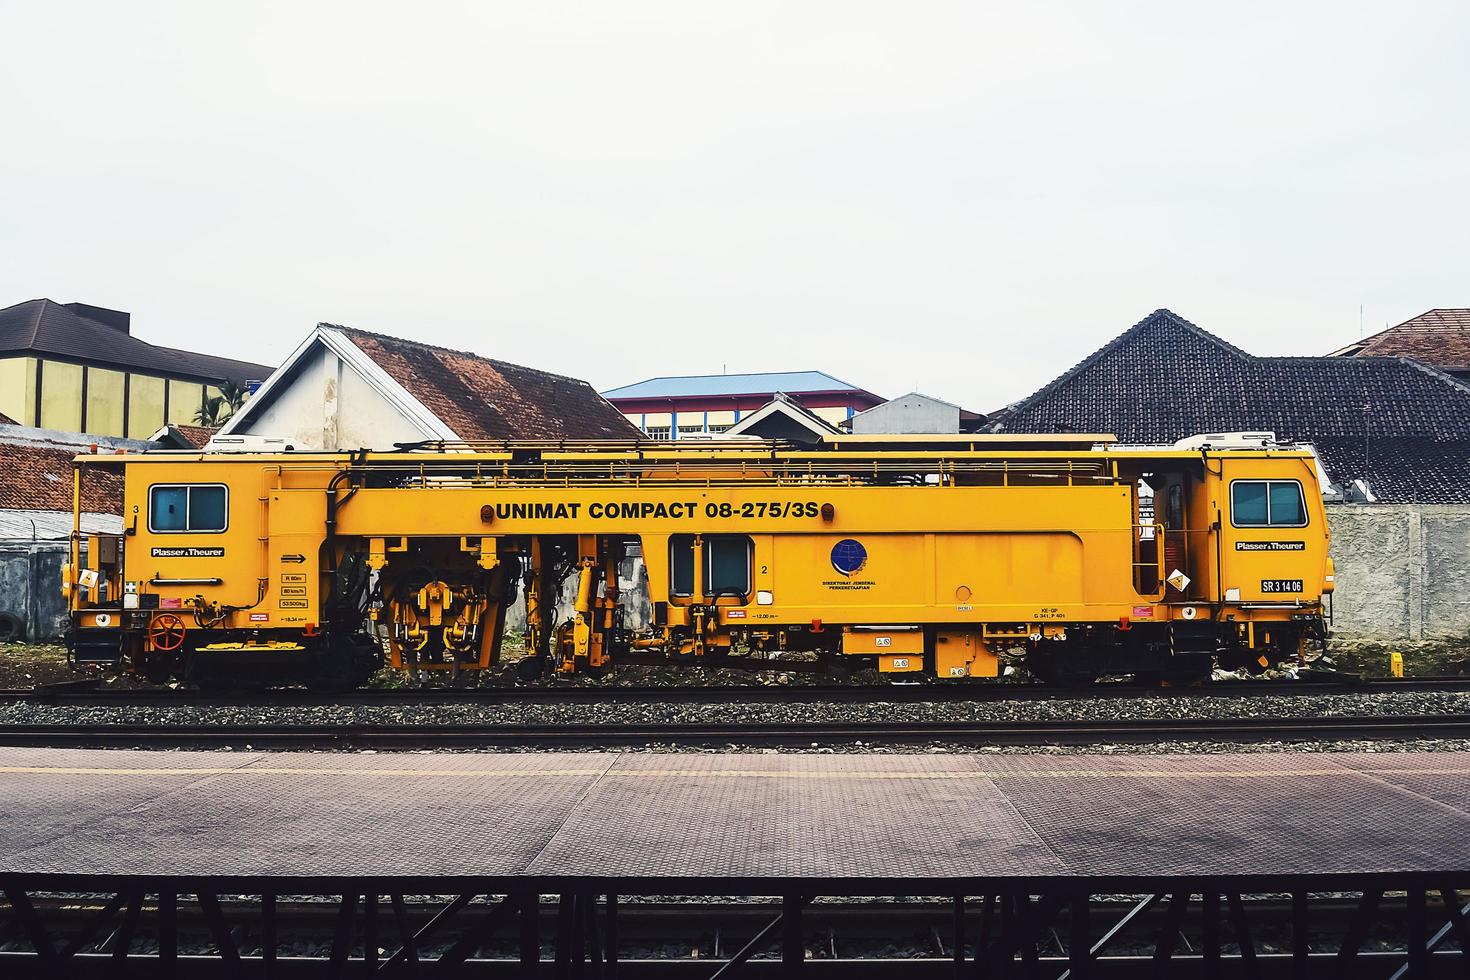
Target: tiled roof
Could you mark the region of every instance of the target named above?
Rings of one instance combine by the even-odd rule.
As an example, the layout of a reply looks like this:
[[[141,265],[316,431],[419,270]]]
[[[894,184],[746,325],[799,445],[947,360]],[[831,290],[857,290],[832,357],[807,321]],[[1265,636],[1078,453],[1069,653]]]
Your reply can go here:
[[[462,352],[356,329],[323,324],[344,334],[374,362],[463,439],[541,438],[556,439],[635,438],[641,434],[630,421],[584,381]]]
[[[163,447],[180,449],[203,448],[219,429],[215,427],[209,427],[191,424],[167,423],[151,436],[151,441]]]
[[[72,446],[52,446],[26,442],[0,442],[0,472],[5,476],[0,481],[0,509],[60,511],[70,512],[73,504],[73,458],[82,451]],[[89,512],[122,514],[122,481],[120,472],[93,468],[88,471],[84,485],[83,507]]]
[[[0,425],[14,425],[18,424],[16,421],[10,418],[3,413],[0,413]]]
[[[1348,356],[1403,356],[1447,371],[1470,371],[1470,309],[1434,309],[1366,338],[1335,353]]]
[[[747,395],[773,395],[778,392],[793,394],[848,391],[866,394],[872,394],[820,371],[801,371],[747,374],[659,377],[603,392],[609,400]]]
[[[128,315],[77,304],[60,304],[48,299],[35,299],[0,309],[0,354],[27,354],[49,355],[107,365],[115,365],[163,374],[185,376],[207,380],[262,380],[272,372],[268,366],[152,345],[128,333]]]
[[[1158,310],[1031,396],[1007,408],[990,431],[1023,432],[1113,432],[1123,443],[1164,444],[1205,432],[1274,430],[1281,439],[1310,442],[1317,447],[1330,478],[1339,486],[1363,477],[1376,498],[1385,502],[1470,502],[1470,390],[1438,371],[1402,358],[1356,357],[1254,357],[1166,310]]]

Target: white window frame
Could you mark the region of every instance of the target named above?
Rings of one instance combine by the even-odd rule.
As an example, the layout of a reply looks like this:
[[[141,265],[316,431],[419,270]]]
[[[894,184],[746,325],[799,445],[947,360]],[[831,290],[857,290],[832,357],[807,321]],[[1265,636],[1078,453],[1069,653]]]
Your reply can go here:
[[[148,520],[148,529],[151,534],[222,534],[228,531],[230,523],[229,487],[221,483],[164,483],[149,485],[147,496]],[[224,491],[224,509],[225,523],[223,528],[206,530],[192,529],[189,524],[192,513],[192,491],[196,488],[217,488]],[[184,489],[186,493],[185,527],[181,529],[161,529],[154,526],[154,501],[155,491],[161,489]]]
[[[1306,504],[1306,497],[1300,480],[1289,479],[1253,478],[1230,481],[1230,506],[1232,527],[1244,530],[1266,530],[1274,528],[1302,528],[1310,525],[1310,516]],[[1235,510],[1235,487],[1241,484],[1267,484],[1266,496],[1267,510],[1267,522],[1263,524],[1241,524],[1236,521]],[[1303,518],[1301,523],[1276,523],[1271,520],[1270,487],[1271,483],[1290,483],[1296,485]]]

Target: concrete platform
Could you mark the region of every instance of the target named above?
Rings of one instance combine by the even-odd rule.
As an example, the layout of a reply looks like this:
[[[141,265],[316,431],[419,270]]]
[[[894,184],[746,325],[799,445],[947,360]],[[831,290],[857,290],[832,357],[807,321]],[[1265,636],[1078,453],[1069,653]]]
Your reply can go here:
[[[420,878],[462,876],[563,881],[570,878],[636,880],[653,886],[721,880],[868,879],[875,889],[923,880],[1333,876],[1427,874],[1465,876],[1470,864],[1470,754],[1264,754],[1189,756],[550,754],[349,754],[164,752],[0,748],[0,875]]]

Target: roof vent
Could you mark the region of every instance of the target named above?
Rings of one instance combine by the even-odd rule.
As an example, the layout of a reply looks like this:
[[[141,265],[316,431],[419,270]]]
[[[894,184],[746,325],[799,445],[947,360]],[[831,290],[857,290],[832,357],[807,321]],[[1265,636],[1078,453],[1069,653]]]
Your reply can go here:
[[[130,335],[130,313],[79,303],[68,303],[63,305],[79,316],[98,322]]]

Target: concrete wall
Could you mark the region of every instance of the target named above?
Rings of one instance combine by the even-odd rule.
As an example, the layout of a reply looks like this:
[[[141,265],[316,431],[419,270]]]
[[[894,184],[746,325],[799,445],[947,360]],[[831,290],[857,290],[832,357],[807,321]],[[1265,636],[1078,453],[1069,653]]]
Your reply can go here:
[[[920,394],[910,393],[853,416],[852,429],[855,434],[953,434],[959,431],[960,411],[958,407]]]
[[[67,609],[61,594],[61,568],[66,559],[66,542],[38,542],[0,541],[0,612],[18,620],[23,624],[23,638],[34,641],[54,639],[60,635],[66,625]]]
[[[1460,636],[1470,633],[1470,505],[1428,505],[1328,504],[1327,510],[1332,537],[1331,554],[1336,565],[1337,589],[1333,598],[1334,632],[1344,637],[1392,640],[1416,640]]]

